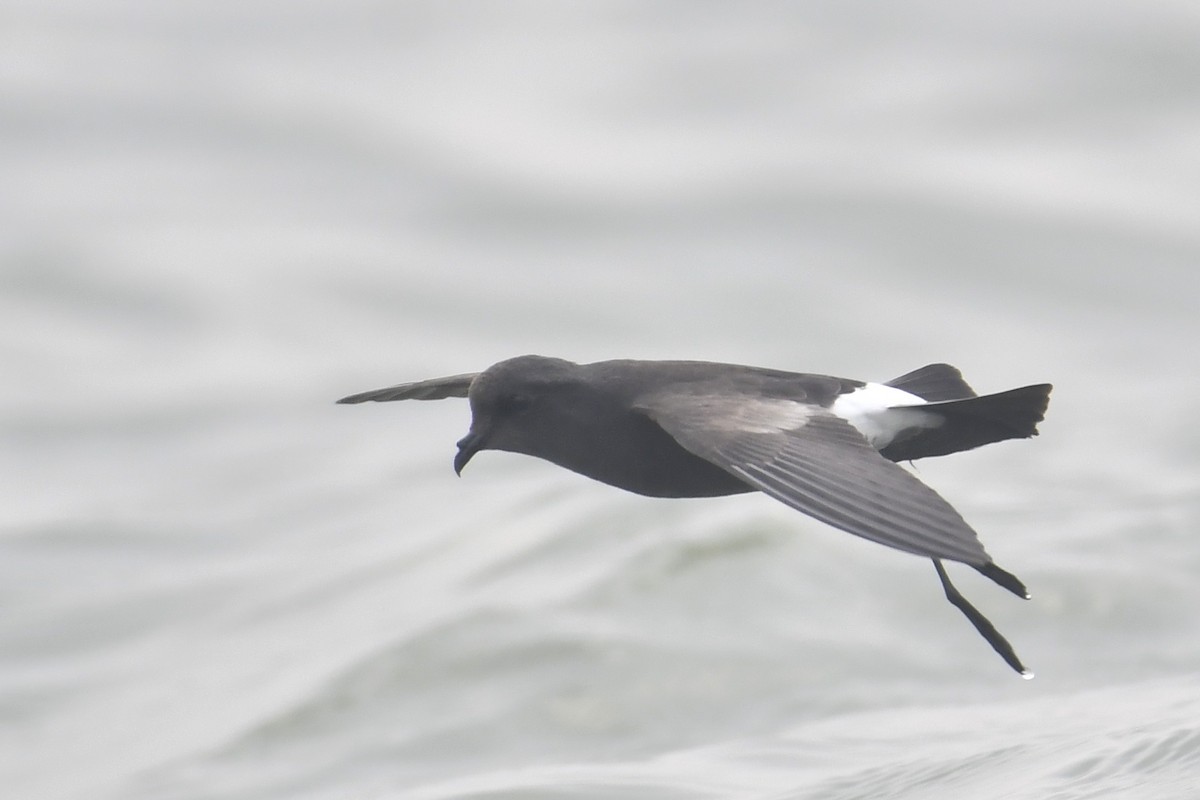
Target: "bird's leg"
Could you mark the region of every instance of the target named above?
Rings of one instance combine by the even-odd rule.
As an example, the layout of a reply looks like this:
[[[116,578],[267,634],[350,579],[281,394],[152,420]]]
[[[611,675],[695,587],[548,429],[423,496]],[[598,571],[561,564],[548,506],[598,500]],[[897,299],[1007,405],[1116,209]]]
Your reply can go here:
[[[1029,679],[1033,677],[1033,673],[1024,666],[1009,643],[983,615],[962,596],[950,581],[944,567],[939,559],[932,559],[948,601],[962,612],[999,655],[1004,659],[1006,663],[1024,678]]]

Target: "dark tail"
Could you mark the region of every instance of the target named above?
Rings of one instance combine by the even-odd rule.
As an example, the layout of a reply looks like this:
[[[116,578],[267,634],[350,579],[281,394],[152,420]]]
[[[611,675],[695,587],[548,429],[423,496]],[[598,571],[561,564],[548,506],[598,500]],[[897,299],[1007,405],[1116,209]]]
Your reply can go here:
[[[1008,439],[1025,438],[1037,435],[1037,424],[1043,420],[1052,386],[1048,384],[1039,384],[988,395],[928,403],[920,407],[922,411],[934,412],[942,416],[942,423],[935,428],[915,429],[909,438],[900,437],[879,452],[892,461],[905,461],[957,452]]]

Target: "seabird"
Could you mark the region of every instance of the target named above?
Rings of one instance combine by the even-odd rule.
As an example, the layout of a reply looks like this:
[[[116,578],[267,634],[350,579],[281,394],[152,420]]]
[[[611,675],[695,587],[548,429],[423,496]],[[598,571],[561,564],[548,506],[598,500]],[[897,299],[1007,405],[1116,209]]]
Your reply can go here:
[[[499,450],[532,455],[610,485],[647,496],[674,498],[718,496],[757,491],[846,532],[932,560],[945,594],[1014,671],[1032,678],[1005,637],[951,585],[942,560],[963,562],[1021,598],[1030,597],[1022,581],[993,562],[974,531],[948,502],[897,463],[957,452],[1000,441],[1034,436],[1047,408],[1051,384],[1037,384],[979,397],[952,365],[932,364],[883,383],[712,362],[615,360],[584,364],[527,354],[500,362],[483,371],[397,385],[344,397],[339,404],[468,397],[472,413],[470,431],[458,443],[453,467],[458,474],[480,450]]]

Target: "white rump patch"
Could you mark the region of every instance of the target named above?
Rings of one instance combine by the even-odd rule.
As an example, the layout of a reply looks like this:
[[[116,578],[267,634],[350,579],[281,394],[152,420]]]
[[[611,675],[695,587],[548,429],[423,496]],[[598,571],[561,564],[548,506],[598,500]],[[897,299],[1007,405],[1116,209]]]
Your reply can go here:
[[[887,447],[900,432],[914,428],[937,428],[943,421],[938,415],[917,409],[927,402],[923,398],[897,388],[877,383],[868,383],[850,392],[839,396],[829,409],[832,413],[850,423],[878,450]]]

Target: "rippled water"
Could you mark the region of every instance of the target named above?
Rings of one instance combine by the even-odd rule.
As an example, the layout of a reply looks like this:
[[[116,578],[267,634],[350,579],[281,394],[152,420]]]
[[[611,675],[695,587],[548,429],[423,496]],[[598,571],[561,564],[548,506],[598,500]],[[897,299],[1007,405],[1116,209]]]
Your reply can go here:
[[[1200,199],[1200,21],[1189,3],[941,4],[502,3],[40,3],[0,2],[0,475],[0,795],[17,798],[994,798],[1191,798],[1200,765],[1200,467],[1195,408]],[[1026,604],[960,568],[958,585],[1005,631],[1038,679],[1019,681],[946,603],[928,563],[847,537],[758,496],[671,502],[634,497],[525,458],[485,452],[456,480],[449,463],[469,418],[463,402],[343,407],[334,398],[387,383],[473,370],[526,351],[574,358],[702,358],[883,380],[934,360],[956,363],[982,392],[1047,380],[1057,384],[1042,437],[918,464],[919,474],[965,513],[999,563],[1027,581],[1035,598]]]

